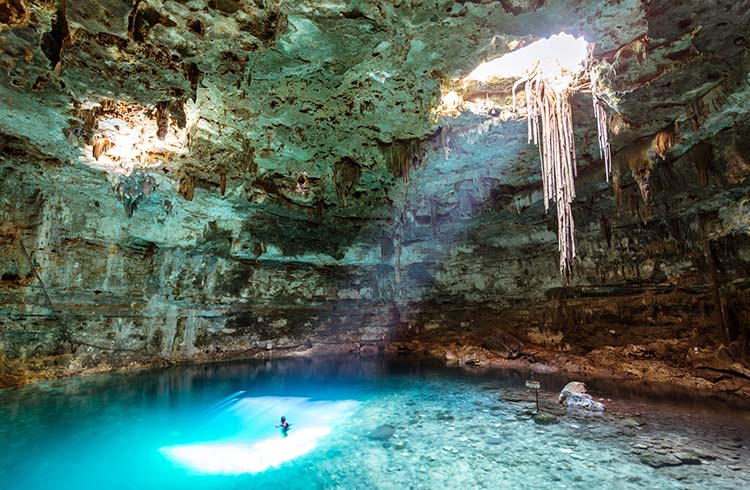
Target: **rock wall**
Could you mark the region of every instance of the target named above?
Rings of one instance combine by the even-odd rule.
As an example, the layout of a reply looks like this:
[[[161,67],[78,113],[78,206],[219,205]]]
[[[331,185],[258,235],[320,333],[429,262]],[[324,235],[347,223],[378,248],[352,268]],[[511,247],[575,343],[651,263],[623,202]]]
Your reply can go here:
[[[61,1],[6,1],[0,25],[0,355],[3,383],[115,367],[198,360],[340,352],[425,351],[459,362],[591,371],[610,375],[647,376],[748,395],[749,161],[750,58],[744,33],[750,14],[735,2],[456,2],[450,1],[364,2]],[[614,156],[612,183],[604,174],[588,92],[572,98],[578,155],[577,200],[573,203],[578,253],[573,275],[567,280],[558,273],[557,218],[542,202],[538,149],[527,142],[525,114],[511,103],[513,79],[467,85],[459,81],[478,64],[565,28],[594,42],[590,70],[597,72],[608,108]]]
[[[264,238],[226,230],[222,222],[183,213],[178,201],[168,214],[150,211],[164,206],[164,192],[156,190],[140,213],[128,220],[112,191],[92,183],[88,192],[67,193],[41,186],[24,166],[5,169],[1,193],[9,204],[3,215],[0,344],[11,374],[31,377],[158,362],[334,352],[425,351],[438,355],[473,345],[461,362],[489,363],[518,358],[576,370],[586,365],[612,375],[645,375],[632,366],[665,364],[664,378],[688,373],[720,383],[719,389],[742,390],[748,334],[746,312],[749,247],[744,179],[732,182],[727,175],[743,175],[744,149],[728,146],[735,136],[731,129],[710,142],[725,153],[713,152],[707,181],[687,154],[654,173],[652,201],[645,205],[635,181],[625,181],[620,207],[599,169],[581,177],[576,213],[579,259],[569,284],[558,274],[554,212],[545,214],[537,186],[512,187],[476,173],[472,167],[456,167],[444,194],[433,173],[446,171],[445,158],[435,152],[414,173],[401,203],[389,211],[398,225],[389,233],[361,233],[342,260],[323,255],[287,256],[263,244],[257,258],[236,257],[232,252]],[[195,246],[168,248],[133,236],[145,228],[166,236],[177,236],[191,225]],[[39,172],[65,189],[60,168],[39,166]],[[499,137],[491,131],[481,137],[490,142]],[[320,233],[313,224],[306,233]]]

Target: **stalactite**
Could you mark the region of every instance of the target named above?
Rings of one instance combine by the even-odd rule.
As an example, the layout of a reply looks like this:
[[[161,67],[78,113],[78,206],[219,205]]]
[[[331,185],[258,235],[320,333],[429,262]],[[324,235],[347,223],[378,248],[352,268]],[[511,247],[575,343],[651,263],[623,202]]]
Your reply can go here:
[[[333,179],[337,195],[342,201],[346,202],[346,200],[354,191],[360,180],[361,174],[361,168],[355,161],[348,157],[345,157],[334,164],[334,172]]]
[[[187,124],[187,115],[185,111],[185,104],[183,98],[178,98],[173,100],[168,103],[168,109],[169,113],[174,119],[179,129],[184,129]]]
[[[719,110],[722,105],[726,103],[727,93],[723,83],[720,83],[690,104],[686,110],[686,115],[687,121],[692,131],[697,131],[703,124],[711,114]]]
[[[631,169],[631,173],[639,188],[640,193],[644,203],[648,203],[650,199],[650,177],[653,169],[653,165],[645,165]]]
[[[657,160],[666,158],[666,151],[673,147],[675,139],[675,125],[671,125],[651,136],[640,138],[618,152],[613,159],[613,184],[618,206],[622,203],[622,195],[621,180],[623,175],[629,170],[639,187],[640,193],[644,203],[648,203],[650,198],[650,178]]]
[[[170,117],[169,112],[169,102],[159,102],[156,106],[157,135],[160,140],[164,139],[168,133]]]
[[[449,160],[448,159],[450,155],[451,131],[450,126],[441,126],[438,132],[438,146],[443,152],[445,160]]]
[[[73,41],[73,37],[68,23],[67,14],[67,6],[65,0],[61,0],[56,3],[56,10],[50,30],[42,35],[40,44],[43,52],[49,61],[55,74],[60,75],[62,68],[62,58],[66,49],[72,45]],[[6,8],[4,4],[2,8]]]
[[[250,139],[244,138],[242,141],[242,149],[239,156],[239,160],[240,168],[244,168],[245,174],[245,178],[250,182],[257,176],[258,168],[257,162],[255,160],[255,149]]]
[[[703,186],[707,186],[712,172],[713,147],[705,141],[701,141],[690,149],[686,155],[686,158],[693,163],[699,183]]]
[[[676,127],[674,123],[666,128],[660,131],[656,134],[654,143],[656,152],[662,160],[666,160],[666,152],[674,146]]]
[[[178,193],[185,199],[189,201],[193,201],[195,185],[194,177],[190,174],[186,172],[180,177],[179,188]]]
[[[270,129],[266,131],[266,146],[261,151],[261,157],[266,158],[270,157],[272,149],[272,143],[273,131],[274,130]]]
[[[150,242],[141,259],[142,260],[147,260],[153,256],[157,252],[158,248],[156,244],[152,242]]]
[[[266,247],[265,243],[259,242],[255,242],[253,245],[253,254],[256,259],[258,258],[266,252]]]
[[[225,171],[221,171],[219,176],[220,178],[220,195],[223,196],[225,195],[226,187],[226,183],[227,179],[226,175],[226,171],[224,170]]]
[[[114,146],[110,140],[103,136],[99,136],[94,138],[92,145],[92,153],[95,159],[98,160],[100,156],[106,153],[110,149]]]
[[[380,146],[385,159],[387,168],[392,175],[397,178],[401,177],[406,184],[410,179],[410,171],[414,168],[421,162],[423,149],[421,143],[418,139],[411,139],[407,140],[399,140],[389,144],[384,144]]]
[[[155,178],[140,170],[136,170],[127,176],[121,176],[118,180],[114,188],[124,206],[126,216],[130,219],[137,208],[138,204],[146,199],[157,187]]]

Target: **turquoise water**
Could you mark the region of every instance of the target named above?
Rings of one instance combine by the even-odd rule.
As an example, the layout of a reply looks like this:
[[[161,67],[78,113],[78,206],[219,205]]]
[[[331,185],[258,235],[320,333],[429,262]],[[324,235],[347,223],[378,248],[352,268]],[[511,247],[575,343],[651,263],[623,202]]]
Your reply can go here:
[[[567,380],[560,378],[542,378],[542,409],[560,415],[559,424],[539,425],[532,420],[533,404],[527,401],[523,374],[453,370],[415,361],[351,358],[232,363],[102,375],[54,381],[0,392],[0,489],[193,488],[197,489],[298,488],[750,488],[749,411],[714,402],[645,397],[616,384],[590,383],[609,406],[605,416],[563,415],[552,399]],[[286,437],[275,425],[282,414],[293,424]]]

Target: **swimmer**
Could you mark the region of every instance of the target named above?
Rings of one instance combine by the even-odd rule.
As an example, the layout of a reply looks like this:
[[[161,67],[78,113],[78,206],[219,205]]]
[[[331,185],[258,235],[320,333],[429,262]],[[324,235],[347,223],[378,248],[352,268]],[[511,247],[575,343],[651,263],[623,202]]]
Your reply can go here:
[[[275,424],[275,427],[280,428],[284,437],[286,437],[289,430],[292,424],[288,423],[285,416],[282,416],[280,420],[280,424]]]

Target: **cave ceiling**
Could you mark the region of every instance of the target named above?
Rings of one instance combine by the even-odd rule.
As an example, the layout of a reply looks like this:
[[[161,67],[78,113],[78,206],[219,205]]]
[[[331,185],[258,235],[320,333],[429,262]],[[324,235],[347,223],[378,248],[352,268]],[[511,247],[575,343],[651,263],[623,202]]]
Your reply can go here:
[[[519,190],[539,187],[539,150],[527,143],[525,115],[511,106],[512,79],[503,83],[462,85],[459,81],[479,64],[531,42],[564,31],[594,44],[591,62],[602,78],[614,153],[672,126],[680,134],[665,158],[675,158],[729,127],[741,126],[750,107],[749,60],[746,33],[750,10],[743,1],[561,1],[527,0],[475,1],[320,1],[225,0],[157,1],[92,0],[58,1],[0,0],[0,144],[4,148],[0,179],[20,175],[18,197],[6,192],[4,207],[22,206],[30,199],[48,199],[64,214],[81,216],[77,234],[90,240],[194,249],[239,257],[327,261],[365,261],[384,252],[409,224],[463,211],[462,188],[468,182],[481,189],[471,198],[493,207],[512,206]],[[581,174],[593,176],[580,185],[606,187],[589,93],[578,94],[572,100]],[[441,97],[452,90],[482,111],[446,110]]]

